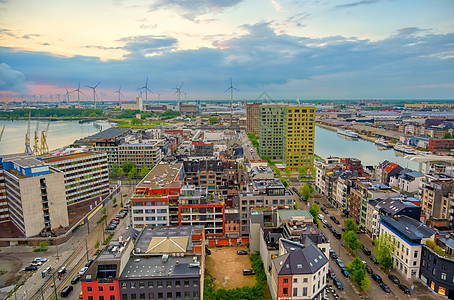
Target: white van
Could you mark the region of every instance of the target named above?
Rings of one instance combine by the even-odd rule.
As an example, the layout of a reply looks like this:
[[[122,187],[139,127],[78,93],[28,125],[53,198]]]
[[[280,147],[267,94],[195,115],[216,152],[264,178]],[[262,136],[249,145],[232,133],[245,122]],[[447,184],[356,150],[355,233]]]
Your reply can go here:
[[[318,216],[317,216],[319,220],[324,220],[324,216],[322,214],[318,214]]]

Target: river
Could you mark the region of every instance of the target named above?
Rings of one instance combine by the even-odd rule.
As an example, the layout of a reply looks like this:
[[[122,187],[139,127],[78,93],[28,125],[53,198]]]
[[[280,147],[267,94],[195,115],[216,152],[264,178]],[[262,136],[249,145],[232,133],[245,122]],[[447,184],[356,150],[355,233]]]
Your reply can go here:
[[[356,158],[360,160],[364,166],[377,166],[381,161],[387,160],[398,164],[405,168],[405,166],[414,170],[418,170],[418,164],[412,161],[406,159],[399,153],[392,149],[380,150],[374,143],[360,139],[354,140],[339,135],[334,131],[332,131],[316,126],[315,137],[315,153],[322,158],[326,158],[330,156]]]
[[[49,130],[47,138],[49,149],[54,150],[73,143],[74,141],[84,137],[92,135],[100,131],[96,128],[95,128],[92,123],[79,124],[78,120],[73,121],[54,121],[50,122]],[[25,149],[25,136],[27,129],[28,121],[22,120],[16,120],[12,121],[6,120],[0,120],[0,132],[4,125],[6,125],[0,145],[0,155],[19,153],[23,153]],[[34,133],[38,122],[32,119],[30,128],[31,136],[31,147],[33,150],[34,138]],[[41,131],[45,131],[48,123],[47,121],[40,121],[38,130],[39,132],[39,140],[41,140]],[[110,127],[109,123],[105,121],[96,121],[102,128],[104,130]]]
[[[395,150],[381,150],[376,147],[374,143],[362,140],[348,140],[335,132],[317,126],[315,134],[316,138],[315,143],[315,153],[324,158],[331,156],[346,157],[357,158],[361,160],[363,165],[371,165],[375,166],[382,161],[387,160],[398,163],[402,166],[417,169],[418,167],[417,163],[407,160],[400,156],[397,156]],[[54,121],[50,123],[48,137],[49,149],[54,150],[71,144],[76,140],[99,132],[93,125],[93,123],[87,123],[81,124],[77,121]],[[24,139],[28,122],[23,120],[16,121],[0,120],[0,131],[4,124],[7,124],[0,144],[0,155],[17,153],[21,153],[25,150]],[[36,128],[36,121],[31,121],[31,146],[33,149],[33,142],[34,132]],[[39,124],[39,131],[45,130],[48,122],[42,121]],[[104,121],[96,121],[105,129],[109,128],[110,124]]]

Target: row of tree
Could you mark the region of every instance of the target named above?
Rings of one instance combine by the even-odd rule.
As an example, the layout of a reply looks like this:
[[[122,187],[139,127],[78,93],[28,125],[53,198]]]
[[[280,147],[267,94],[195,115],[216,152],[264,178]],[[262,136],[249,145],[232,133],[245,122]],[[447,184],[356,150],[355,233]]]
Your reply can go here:
[[[150,167],[144,164],[139,172],[135,164],[131,161],[124,161],[121,166],[118,163],[114,162],[110,171],[113,176],[120,177],[127,175],[128,178],[132,179],[137,178],[138,174],[142,178],[146,176],[155,165],[154,163],[151,163]]]
[[[74,108],[43,108],[41,109],[17,109],[13,111],[0,111],[0,118],[22,118],[27,119],[30,113],[31,117],[35,118],[40,117],[44,118],[48,117],[61,118],[70,118],[93,117],[99,117],[104,115],[102,109],[96,109]]]

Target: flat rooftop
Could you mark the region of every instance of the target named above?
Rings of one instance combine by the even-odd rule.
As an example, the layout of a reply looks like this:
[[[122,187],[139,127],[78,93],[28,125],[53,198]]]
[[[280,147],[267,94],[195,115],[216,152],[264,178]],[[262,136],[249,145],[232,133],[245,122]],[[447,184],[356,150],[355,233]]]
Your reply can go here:
[[[181,163],[167,164],[169,163],[160,163],[153,168],[139,183],[136,187],[137,189],[144,188],[154,189],[165,188],[180,188],[183,184],[178,177],[179,173],[183,166],[183,164]]]
[[[200,276],[200,262],[201,256],[199,255],[178,256],[178,257],[169,255],[168,260],[167,261],[163,260],[163,255],[147,257],[131,257],[127,263],[120,277],[123,278],[159,277],[196,277]]]
[[[39,160],[35,157],[27,154],[22,153],[20,154],[15,154],[5,155],[1,157],[1,162],[5,163],[6,162],[13,162],[16,164],[25,168],[48,165],[47,164]]]
[[[419,240],[424,238],[428,238],[438,232],[433,229],[418,221],[404,215],[396,218],[385,216],[381,216],[381,223],[388,227],[390,225],[393,229],[397,229],[399,233],[408,237],[413,240]]]
[[[90,156],[98,154],[99,153],[89,152],[80,152],[76,153],[54,153],[44,157],[42,159],[48,163],[60,162],[62,161],[79,158]]]

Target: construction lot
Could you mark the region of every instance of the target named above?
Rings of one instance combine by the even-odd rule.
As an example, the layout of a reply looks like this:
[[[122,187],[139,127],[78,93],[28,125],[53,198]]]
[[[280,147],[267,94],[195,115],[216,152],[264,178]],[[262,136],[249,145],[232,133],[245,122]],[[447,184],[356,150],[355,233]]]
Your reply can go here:
[[[245,250],[249,252],[246,246],[238,246],[236,247],[232,247],[210,248],[211,251],[211,255],[207,256],[207,271],[213,276],[213,280],[216,288],[222,288],[227,290],[245,286],[254,286],[257,282],[255,275],[243,275],[243,269],[252,269],[248,255],[237,255],[237,250]]]

